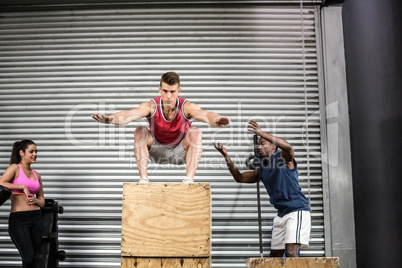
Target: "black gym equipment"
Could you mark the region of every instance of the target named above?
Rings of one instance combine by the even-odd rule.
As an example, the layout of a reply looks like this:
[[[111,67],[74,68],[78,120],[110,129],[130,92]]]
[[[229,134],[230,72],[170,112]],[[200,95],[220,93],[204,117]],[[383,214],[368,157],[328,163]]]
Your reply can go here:
[[[0,206],[4,204],[10,197],[11,196],[11,192],[7,189],[0,185]]]
[[[254,135],[253,138],[254,151],[254,155],[250,155],[246,160],[246,165],[248,169],[254,170],[259,167],[260,167],[262,163],[262,159],[263,158],[259,157],[258,150],[258,140],[257,135]],[[261,211],[260,190],[260,181],[258,178],[257,183],[257,199],[258,215],[259,235],[259,239],[260,257],[263,258],[263,252],[262,231],[262,226]]]
[[[320,5],[325,6],[333,5],[336,4],[334,5],[338,4],[342,4],[341,3],[345,1],[343,0],[323,0],[322,4]]]
[[[63,207],[58,205],[58,203],[52,199],[45,199],[45,205],[41,209],[43,219],[44,223],[43,230],[42,241],[39,250],[37,254],[37,268],[59,268],[59,260],[62,261],[66,259],[66,254],[64,250],[59,250],[58,235],[58,214],[62,214],[64,211]]]

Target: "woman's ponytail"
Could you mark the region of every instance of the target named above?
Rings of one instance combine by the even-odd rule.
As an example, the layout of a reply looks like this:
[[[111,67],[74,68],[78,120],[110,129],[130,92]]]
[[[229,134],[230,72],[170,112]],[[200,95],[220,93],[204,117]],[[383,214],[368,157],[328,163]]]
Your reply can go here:
[[[23,140],[19,141],[16,141],[13,145],[12,151],[10,159],[10,165],[13,164],[19,164],[21,161],[21,157],[19,151],[22,150],[25,152],[25,151],[29,145],[33,144],[36,145],[32,140]]]

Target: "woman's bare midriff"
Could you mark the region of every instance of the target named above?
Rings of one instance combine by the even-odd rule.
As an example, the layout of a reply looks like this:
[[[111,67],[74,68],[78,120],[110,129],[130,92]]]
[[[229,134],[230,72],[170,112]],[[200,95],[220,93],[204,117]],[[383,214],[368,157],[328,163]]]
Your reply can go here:
[[[40,208],[39,206],[33,205],[29,205],[25,194],[15,194],[13,193],[10,198],[11,200],[11,208],[10,212],[12,213],[13,212],[28,211],[39,210]]]

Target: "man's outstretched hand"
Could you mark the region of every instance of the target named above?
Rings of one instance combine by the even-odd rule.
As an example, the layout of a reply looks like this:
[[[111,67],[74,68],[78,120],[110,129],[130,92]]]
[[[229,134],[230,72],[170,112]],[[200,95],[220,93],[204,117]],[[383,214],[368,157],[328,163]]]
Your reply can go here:
[[[248,123],[249,125],[247,126],[248,130],[248,131],[252,131],[253,132],[257,135],[261,136],[263,133],[263,132],[257,122],[254,119],[250,119]]]
[[[213,142],[213,144],[216,150],[218,150],[225,158],[228,154],[228,153],[226,149],[226,147],[225,149],[221,143],[217,143]]]
[[[92,117],[92,118],[101,123],[110,124],[114,118],[114,116],[109,116],[102,114],[95,114],[90,116]]]
[[[219,127],[223,127],[229,124],[230,123],[230,119],[228,117],[224,117],[220,116],[221,117],[216,118],[214,123]]]

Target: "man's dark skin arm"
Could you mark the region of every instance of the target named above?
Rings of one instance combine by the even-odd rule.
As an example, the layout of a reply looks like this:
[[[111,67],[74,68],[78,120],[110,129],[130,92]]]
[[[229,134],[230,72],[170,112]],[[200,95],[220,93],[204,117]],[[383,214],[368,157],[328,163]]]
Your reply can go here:
[[[228,168],[234,179],[239,183],[253,183],[257,182],[258,178],[258,173],[256,168],[254,171],[250,171],[242,173],[238,170],[238,169],[234,164],[230,158],[227,151],[223,146],[221,143],[213,143],[214,147],[222,154],[225,159]]]
[[[249,120],[248,130],[253,132],[257,135],[267,140],[281,149],[281,156],[285,161],[289,169],[293,169],[294,167],[293,158],[294,160],[294,150],[291,144],[289,143],[285,140],[267,133],[263,132],[258,124],[255,120]]]

